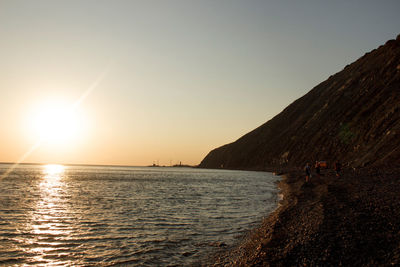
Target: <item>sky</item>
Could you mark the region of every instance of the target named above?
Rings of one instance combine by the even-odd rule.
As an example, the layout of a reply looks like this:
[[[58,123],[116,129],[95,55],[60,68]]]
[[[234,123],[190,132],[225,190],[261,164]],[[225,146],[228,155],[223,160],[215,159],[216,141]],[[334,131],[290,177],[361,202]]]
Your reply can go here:
[[[0,162],[22,162],[76,164],[105,164],[141,166],[156,163],[167,165],[179,163],[195,165],[200,163],[210,150],[233,141],[267,121],[315,86],[371,50],[400,34],[400,1],[354,1],[350,0],[326,1],[237,1],[233,0],[129,1],[114,0],[110,1],[0,0]],[[72,115],[64,116],[65,110]]]

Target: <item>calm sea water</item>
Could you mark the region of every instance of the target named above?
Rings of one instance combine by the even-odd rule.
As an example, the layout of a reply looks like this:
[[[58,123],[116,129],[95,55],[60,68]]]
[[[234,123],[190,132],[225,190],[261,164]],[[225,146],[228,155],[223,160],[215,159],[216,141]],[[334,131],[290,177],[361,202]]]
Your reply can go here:
[[[275,182],[280,178],[269,173],[237,171],[192,169],[188,168],[163,168],[63,166],[20,165],[7,177],[0,181],[0,264],[13,265],[53,265],[94,266],[121,265],[144,266],[167,266],[172,265],[187,266],[203,260],[223,244],[232,245],[248,230],[253,227],[269,212],[277,207],[277,190]],[[11,165],[2,164],[0,168],[0,174],[5,172]]]

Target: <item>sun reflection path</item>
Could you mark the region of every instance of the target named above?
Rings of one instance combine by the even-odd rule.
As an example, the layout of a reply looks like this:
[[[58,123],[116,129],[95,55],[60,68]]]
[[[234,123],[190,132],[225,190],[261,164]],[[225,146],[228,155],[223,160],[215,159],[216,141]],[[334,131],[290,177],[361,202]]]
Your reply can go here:
[[[25,253],[33,255],[33,263],[42,263],[45,265],[63,265],[67,263],[65,259],[60,261],[59,257],[66,253],[65,241],[73,230],[65,225],[64,221],[68,216],[68,209],[62,199],[65,191],[65,171],[66,167],[62,165],[48,164],[50,165],[43,165],[42,175],[39,187],[40,193],[38,201],[33,209],[32,216],[27,227],[33,237],[25,242],[32,245],[25,248]]]
[[[42,166],[44,167],[43,172],[45,174],[45,178],[48,179],[60,179],[62,174],[64,173],[65,167],[65,166],[57,164],[49,164]]]

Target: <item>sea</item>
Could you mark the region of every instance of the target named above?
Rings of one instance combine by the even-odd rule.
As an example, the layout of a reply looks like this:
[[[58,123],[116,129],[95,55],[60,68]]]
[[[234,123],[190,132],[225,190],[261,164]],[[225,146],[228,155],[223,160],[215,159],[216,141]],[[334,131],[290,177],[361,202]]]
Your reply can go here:
[[[278,206],[278,196],[277,181],[281,178],[267,172],[259,172],[170,167],[132,167],[41,165],[18,165],[7,175],[1,175],[10,171],[13,165],[7,164],[0,164],[0,219],[0,265],[32,266],[192,266],[207,261],[216,251],[236,244],[267,215]]]

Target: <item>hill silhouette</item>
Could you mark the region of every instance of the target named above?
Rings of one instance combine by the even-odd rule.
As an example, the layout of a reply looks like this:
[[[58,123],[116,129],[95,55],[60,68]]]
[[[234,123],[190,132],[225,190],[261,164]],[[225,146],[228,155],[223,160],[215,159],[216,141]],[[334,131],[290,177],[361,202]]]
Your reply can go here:
[[[332,164],[335,160],[341,161],[344,165],[353,167],[378,166],[387,164],[400,165],[400,34],[396,40],[392,40],[363,56],[337,73],[315,87],[305,95],[294,102],[272,119],[234,142],[212,150],[203,160],[199,166],[205,168],[217,168],[263,170],[279,167],[302,166],[308,161],[325,160]]]
[[[367,54],[317,86],[308,93],[294,102],[272,119],[234,142],[212,150],[201,163],[199,167],[257,170],[282,170],[284,174],[279,185],[283,199],[277,209],[272,213],[238,245],[212,258],[210,266],[400,266],[400,182],[399,178],[400,167],[400,34],[396,40],[392,40]],[[312,168],[313,177],[305,183],[304,164],[316,160],[326,160],[331,166],[320,175]],[[345,167],[338,177],[330,168],[335,161],[341,161]]]

